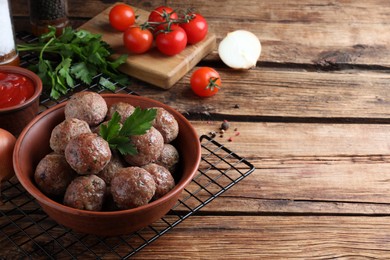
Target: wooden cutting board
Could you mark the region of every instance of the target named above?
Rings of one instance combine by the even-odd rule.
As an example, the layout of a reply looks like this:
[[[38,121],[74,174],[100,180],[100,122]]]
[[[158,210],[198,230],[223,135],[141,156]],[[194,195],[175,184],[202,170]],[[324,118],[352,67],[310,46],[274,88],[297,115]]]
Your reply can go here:
[[[194,45],[188,45],[184,51],[174,56],[167,56],[161,53],[154,47],[148,52],[144,54],[130,54],[123,45],[122,32],[118,32],[111,28],[108,18],[111,6],[81,26],[80,29],[84,29],[94,33],[102,34],[102,39],[109,44],[115,53],[112,57],[115,58],[122,54],[129,54],[127,61],[118,69],[126,74],[164,89],[169,89],[202,59],[216,47],[216,38],[215,34],[209,32],[206,38],[202,41]],[[149,15],[147,11],[133,7],[135,13],[139,16],[136,21],[139,25],[147,20]]]

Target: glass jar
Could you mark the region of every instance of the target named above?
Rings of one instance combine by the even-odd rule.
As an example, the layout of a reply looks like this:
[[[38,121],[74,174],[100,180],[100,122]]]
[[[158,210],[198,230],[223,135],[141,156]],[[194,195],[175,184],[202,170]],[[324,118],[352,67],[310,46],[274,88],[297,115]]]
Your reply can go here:
[[[15,37],[12,18],[11,6],[9,0],[0,0],[0,23],[2,28],[0,35],[0,65],[19,65],[19,56],[16,48]]]
[[[57,35],[61,34],[64,28],[69,25],[69,20],[67,16],[67,0],[29,0],[30,21],[32,28],[32,33],[37,36],[45,33],[49,31],[48,26],[50,25],[56,27],[57,31]]]

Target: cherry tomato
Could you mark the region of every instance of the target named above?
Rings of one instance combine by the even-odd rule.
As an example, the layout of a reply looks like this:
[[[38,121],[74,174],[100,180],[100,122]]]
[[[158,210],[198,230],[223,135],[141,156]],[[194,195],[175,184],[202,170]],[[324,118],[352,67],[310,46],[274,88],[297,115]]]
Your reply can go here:
[[[177,13],[171,8],[166,6],[161,6],[156,8],[149,14],[148,21],[148,22],[155,23],[163,23],[167,21],[167,18],[176,20],[178,17]],[[164,28],[164,24],[160,25],[154,25],[152,24],[153,27],[155,27],[155,31],[158,31]]]
[[[160,32],[156,37],[156,45],[159,51],[166,55],[172,56],[177,54],[184,50],[187,44],[187,36],[184,30],[179,26],[172,26],[169,32]]]
[[[212,68],[208,67],[202,67],[193,72],[191,76],[190,83],[192,91],[197,95],[201,97],[209,97],[214,95],[218,92],[220,87],[221,87],[221,81],[220,76],[218,72]]]
[[[185,31],[187,35],[189,44],[194,44],[199,42],[205,38],[207,34],[208,30],[208,25],[205,19],[202,15],[198,14],[191,14],[189,15],[193,15],[193,19],[192,19],[187,23],[183,23],[179,25],[185,30]]]
[[[123,4],[117,4],[110,10],[109,17],[109,21],[111,26],[115,29],[120,31],[124,31],[129,27],[135,23],[135,15],[134,11],[129,5]]]
[[[150,30],[146,29],[143,29],[139,27],[130,27],[124,32],[123,37],[123,41],[125,46],[130,52],[138,54],[144,53],[150,49],[152,45],[153,41],[153,36]]]

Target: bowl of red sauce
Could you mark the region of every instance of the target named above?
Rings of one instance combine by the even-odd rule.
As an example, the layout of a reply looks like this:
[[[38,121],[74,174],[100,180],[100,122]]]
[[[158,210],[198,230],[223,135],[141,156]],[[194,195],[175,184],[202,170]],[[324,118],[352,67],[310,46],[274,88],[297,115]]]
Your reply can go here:
[[[0,127],[10,132],[15,136],[19,135],[25,126],[38,114],[39,108],[39,98],[42,92],[42,80],[33,72],[24,68],[16,66],[0,66]]]

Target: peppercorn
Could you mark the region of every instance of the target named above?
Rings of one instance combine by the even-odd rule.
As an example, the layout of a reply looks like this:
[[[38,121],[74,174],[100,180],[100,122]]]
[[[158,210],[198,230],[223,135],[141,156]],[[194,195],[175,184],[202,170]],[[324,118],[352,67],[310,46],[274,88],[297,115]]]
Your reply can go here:
[[[211,137],[211,138],[215,138],[216,136],[216,132],[214,131],[213,131],[209,132],[209,133]]]
[[[221,125],[221,129],[224,130],[225,130],[229,129],[230,125],[228,121],[226,120],[225,119]]]

